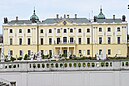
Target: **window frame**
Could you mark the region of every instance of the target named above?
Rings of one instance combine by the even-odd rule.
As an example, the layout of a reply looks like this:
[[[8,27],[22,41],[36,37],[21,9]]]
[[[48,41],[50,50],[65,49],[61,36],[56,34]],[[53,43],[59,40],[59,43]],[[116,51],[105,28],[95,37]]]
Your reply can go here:
[[[31,33],[31,29],[27,29],[27,33]]]
[[[49,29],[49,33],[52,33],[52,29]]]
[[[99,28],[99,32],[102,32],[102,28],[100,26]]]
[[[13,29],[9,29],[9,33],[13,33]]]
[[[29,37],[27,40],[28,43],[26,44],[30,45],[31,43],[31,39]]]
[[[90,50],[87,50],[87,55],[90,55]]]
[[[22,29],[19,29],[19,33],[22,33]]]
[[[19,45],[22,45],[22,38],[19,38]]]
[[[13,38],[10,38],[10,45],[13,45]]]
[[[43,38],[40,38],[40,44],[43,45],[44,43],[43,42]]]
[[[111,28],[109,26],[107,29],[107,32],[111,32]]]
[[[64,29],[63,33],[67,33],[67,29]]]
[[[43,33],[43,29],[42,30],[41,28],[40,33]]]
[[[73,33],[73,29],[71,27],[70,32],[71,33]]]
[[[82,33],[82,29],[80,29],[82,28],[78,29],[78,33]]]
[[[117,32],[120,32],[121,31],[120,27],[117,27]]]
[[[90,29],[88,27],[87,32],[88,33],[90,33]]]
[[[111,55],[111,49],[108,49],[108,55]]]
[[[99,44],[102,44],[102,37],[99,37]]]

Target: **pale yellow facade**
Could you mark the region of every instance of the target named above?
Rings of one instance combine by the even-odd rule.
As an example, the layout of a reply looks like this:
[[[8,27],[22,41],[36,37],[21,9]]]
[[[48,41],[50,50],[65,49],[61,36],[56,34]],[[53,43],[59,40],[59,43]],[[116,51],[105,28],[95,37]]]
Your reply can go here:
[[[22,24],[16,24],[18,23],[10,24],[3,24],[3,28],[4,46],[4,54],[7,55],[8,55],[8,51],[11,50],[12,52],[12,56],[15,57],[20,57],[20,51],[23,51],[23,55],[28,54],[28,52],[32,52],[36,53],[40,51],[45,55],[52,53],[52,55],[67,54],[67,56],[71,55],[72,54],[78,56],[76,57],[80,57],[80,55],[87,57],[95,57],[96,54],[105,51],[108,57],[127,57],[127,33],[128,25],[126,21],[125,21],[118,23],[114,22],[110,23],[104,22],[103,23],[95,22],[92,20],[90,22],[76,23],[71,22],[69,18],[62,18],[61,20],[56,23],[50,24],[46,24],[39,22],[40,23]],[[30,38],[30,43],[28,46],[28,38]],[[21,45],[18,43],[20,43],[20,39],[21,37],[22,41]],[[12,44],[10,44],[10,39],[12,39]],[[18,33],[21,28],[22,32]],[[12,29],[12,31],[10,34],[10,29]],[[28,34],[28,29],[30,29],[29,32]],[[108,28],[110,28],[109,32],[108,29]],[[119,44],[118,42],[119,40]]]

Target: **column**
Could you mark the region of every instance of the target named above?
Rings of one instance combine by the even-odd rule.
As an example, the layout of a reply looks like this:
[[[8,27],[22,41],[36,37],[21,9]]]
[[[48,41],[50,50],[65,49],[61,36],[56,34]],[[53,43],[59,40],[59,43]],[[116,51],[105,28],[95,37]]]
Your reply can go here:
[[[67,47],[67,57],[69,57],[69,47]]]
[[[60,47],[60,54],[62,54],[62,47]]]
[[[74,46],[74,50],[73,54],[75,55],[75,48]]]

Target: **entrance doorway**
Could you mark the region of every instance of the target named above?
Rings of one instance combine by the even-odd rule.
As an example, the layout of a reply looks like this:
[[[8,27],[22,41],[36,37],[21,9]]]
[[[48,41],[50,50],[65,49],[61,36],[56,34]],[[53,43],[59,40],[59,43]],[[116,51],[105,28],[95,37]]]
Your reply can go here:
[[[67,50],[63,50],[63,53],[64,57],[67,57]]]

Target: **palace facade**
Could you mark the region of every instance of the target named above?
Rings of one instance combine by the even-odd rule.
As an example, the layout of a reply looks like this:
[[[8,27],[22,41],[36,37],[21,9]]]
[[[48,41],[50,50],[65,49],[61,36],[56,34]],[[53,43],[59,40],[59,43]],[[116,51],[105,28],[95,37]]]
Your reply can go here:
[[[56,18],[49,18],[45,20],[41,21],[39,19],[35,12],[35,9],[33,15],[31,16],[29,20],[19,20],[17,16],[15,20],[8,21],[8,19],[4,18],[3,30],[3,34],[4,42],[3,41],[4,47],[4,54],[8,56],[8,51],[10,51],[10,54],[14,57],[19,57],[26,54],[30,55],[31,51],[32,52],[36,53],[40,51],[45,55],[51,54],[54,55],[65,54],[68,56],[72,54],[77,56],[80,57],[80,55],[87,57],[95,57],[96,54],[102,54],[104,51],[108,57],[127,57],[127,34],[128,24],[126,20],[126,18],[123,14],[122,18],[115,18],[115,14],[111,19],[105,17],[105,16],[102,11],[102,9],[100,9],[100,11],[99,15],[94,17],[91,21],[86,18],[78,18],[76,13],[74,18],[70,18],[70,16],[68,15],[64,15],[64,17],[60,17],[57,13]]]

